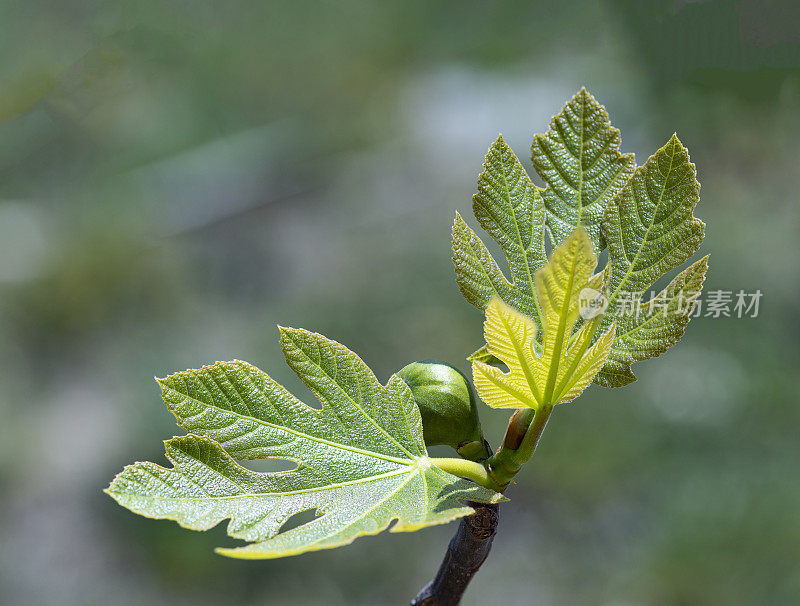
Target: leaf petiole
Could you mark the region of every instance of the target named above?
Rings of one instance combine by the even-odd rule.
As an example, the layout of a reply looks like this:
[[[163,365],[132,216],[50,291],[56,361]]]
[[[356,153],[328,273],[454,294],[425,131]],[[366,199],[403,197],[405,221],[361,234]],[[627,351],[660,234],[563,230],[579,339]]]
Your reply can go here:
[[[483,487],[488,488],[497,492],[502,492],[504,487],[497,483],[483,464],[459,458],[430,458],[431,463],[440,469],[450,474],[468,479]]]

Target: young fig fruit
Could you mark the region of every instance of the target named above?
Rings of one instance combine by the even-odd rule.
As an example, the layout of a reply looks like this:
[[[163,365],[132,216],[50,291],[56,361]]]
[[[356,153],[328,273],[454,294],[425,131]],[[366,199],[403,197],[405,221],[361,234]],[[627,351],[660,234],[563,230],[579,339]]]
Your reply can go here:
[[[464,458],[477,461],[487,458],[491,455],[488,444],[484,440],[477,410],[477,399],[471,384],[459,370],[449,364],[434,360],[424,360],[408,364],[397,373],[410,387],[421,413],[425,443],[429,446],[442,444],[451,446]]]

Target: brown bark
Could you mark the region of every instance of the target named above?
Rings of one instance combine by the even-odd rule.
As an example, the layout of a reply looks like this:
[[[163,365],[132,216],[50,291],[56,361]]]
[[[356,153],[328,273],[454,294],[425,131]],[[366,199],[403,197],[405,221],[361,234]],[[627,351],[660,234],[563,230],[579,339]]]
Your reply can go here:
[[[443,561],[435,578],[425,586],[411,602],[411,606],[457,606],[471,580],[488,556],[496,531],[499,519],[499,511],[497,505],[470,502],[475,511],[473,515],[462,518],[454,536],[451,540]]]

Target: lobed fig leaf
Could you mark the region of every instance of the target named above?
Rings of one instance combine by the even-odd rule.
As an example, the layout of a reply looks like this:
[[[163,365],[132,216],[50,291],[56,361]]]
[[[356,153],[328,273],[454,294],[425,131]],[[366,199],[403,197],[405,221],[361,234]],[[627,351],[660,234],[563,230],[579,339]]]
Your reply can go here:
[[[659,355],[681,338],[702,288],[707,269],[707,256],[701,259],[682,272],[662,291],[650,300],[641,301],[643,294],[660,277],[679,266],[697,251],[704,237],[705,223],[693,216],[693,210],[699,200],[699,184],[687,150],[674,134],[668,143],[638,168],[623,189],[607,208],[603,221],[603,231],[609,244],[609,261],[605,286],[608,308],[603,327],[616,320],[619,334],[612,347],[605,367],[596,378],[597,383],[611,387],[622,386],[635,380],[630,364]]]
[[[600,227],[606,206],[621,190],[634,171],[635,163],[633,154],[621,154],[619,150],[621,139],[619,130],[612,127],[607,110],[583,87],[550,122],[550,129],[543,135],[535,135],[531,150],[533,167],[548,187],[542,193],[547,212],[547,227],[554,245],[560,244],[579,226],[584,226],[597,252],[606,248]]]
[[[478,179],[478,191],[473,197],[473,211],[480,224],[500,246],[508,261],[512,283],[507,280],[482,242],[457,213],[453,229],[453,259],[461,292],[470,303],[483,310],[492,298],[496,297],[537,321],[539,313],[534,291],[534,274],[546,261],[544,243],[545,209],[540,190],[531,181],[517,157],[500,136],[491,146],[486,156],[483,170]]]
[[[614,322],[618,328],[603,369],[593,379],[602,386],[618,387],[635,380],[630,364],[660,355],[681,338],[694,310],[707,270],[707,257],[699,260],[676,276],[668,286],[649,300],[644,294],[661,276],[679,267],[698,250],[704,234],[704,224],[692,214],[698,201],[699,185],[688,152],[675,135],[641,167],[637,168],[632,154],[621,154],[619,130],[611,126],[607,111],[583,88],[552,119],[547,133],[533,137],[532,165],[547,187],[542,190],[534,185],[501,137],[490,148],[473,202],[476,219],[499,244],[508,261],[512,281],[508,281],[478,236],[458,214],[453,229],[453,257],[459,287],[467,300],[483,311],[495,297],[539,326],[544,314],[536,295],[533,276],[544,263],[545,230],[554,248],[566,241],[578,226],[585,229],[597,255],[608,245],[610,263],[587,284],[605,304],[603,318],[597,322],[591,340],[599,339]],[[502,362],[484,346],[467,359],[498,367]],[[537,346],[543,346],[541,330],[534,335]]]
[[[481,398],[492,407],[509,408],[529,407],[536,410],[572,400],[586,388],[603,365],[614,337],[615,326],[610,326],[592,346],[591,342],[600,320],[600,316],[585,322],[573,332],[579,317],[579,295],[589,283],[596,261],[587,232],[580,226],[553,254],[551,260],[535,274],[536,292],[542,312],[541,346],[536,338],[539,327],[533,320],[506,305],[498,299],[492,300],[486,310],[485,337],[488,353],[507,365],[507,373],[478,359],[473,360],[473,373],[476,387]]]
[[[464,501],[499,502],[501,495],[434,467],[425,448],[420,413],[407,384],[395,374],[382,386],[361,359],[341,344],[305,330],[281,328],[281,344],[288,363],[321,402],[322,409],[308,407],[262,371],[243,361],[221,362],[200,369],[181,372],[159,380],[166,405],[189,435],[166,441],[166,454],[174,467],[166,468],[146,461],[127,466],[105,491],[122,506],[147,517],[172,520],[189,529],[206,530],[229,518],[228,535],[251,542],[246,546],[218,549],[220,554],[241,558],[274,558],[345,545],[360,536],[382,532],[395,519],[391,532],[410,531],[462,517],[474,511]],[[298,465],[289,472],[261,473],[247,469],[235,459],[286,459]],[[318,517],[296,528],[281,531],[290,515],[314,509]]]

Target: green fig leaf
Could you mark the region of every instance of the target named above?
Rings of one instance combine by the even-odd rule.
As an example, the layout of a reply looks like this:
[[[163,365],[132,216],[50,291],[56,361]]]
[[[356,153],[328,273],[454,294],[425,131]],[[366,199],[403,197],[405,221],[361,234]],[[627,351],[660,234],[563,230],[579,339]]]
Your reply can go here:
[[[497,297],[516,309],[535,319],[540,318],[534,291],[534,274],[546,261],[544,242],[545,215],[544,204],[539,189],[531,181],[518,158],[500,136],[491,146],[485,158],[484,169],[478,179],[478,191],[473,197],[473,211],[480,224],[499,245],[507,259],[512,281],[507,280],[480,239],[457,213],[453,230],[453,258],[460,290],[468,301],[483,311],[493,297]]]
[[[550,127],[546,135],[535,135],[531,150],[533,166],[547,186],[542,194],[547,212],[546,221],[554,246],[560,244],[580,225],[585,227],[598,254],[606,246],[600,226],[606,206],[621,190],[634,171],[635,163],[633,154],[621,154],[619,150],[621,140],[619,130],[611,126],[607,111],[592,95],[582,88],[550,122]]]
[[[585,323],[596,327],[592,342],[616,323],[616,337],[603,368],[593,380],[606,387],[619,387],[635,380],[630,364],[660,355],[681,338],[695,307],[707,270],[707,258],[695,262],[652,299],[644,299],[644,293],[664,275],[681,266],[697,251],[703,238],[704,223],[692,215],[699,198],[699,185],[687,151],[675,136],[638,169],[632,154],[620,153],[620,132],[612,126],[607,112],[585,88],[580,90],[551,121],[546,134],[533,137],[532,164],[546,185],[544,191],[534,186],[501,136],[490,148],[473,202],[475,215],[484,228],[499,244],[508,261],[512,281],[508,281],[482,241],[457,214],[453,230],[453,257],[459,286],[467,301],[484,310],[495,297],[540,326],[543,314],[532,277],[545,262],[545,229],[554,248],[567,240],[578,226],[586,230],[596,255],[608,246],[610,262],[587,282],[587,297],[594,296],[603,317],[579,318],[572,331],[582,330]],[[485,346],[470,355],[469,360],[501,368],[504,363]],[[542,347],[542,330],[535,333],[536,346]]]
[[[537,410],[573,400],[586,388],[603,365],[614,337],[613,325],[591,346],[592,338],[601,319],[598,315],[573,332],[580,315],[579,295],[587,286],[597,262],[592,250],[592,244],[584,228],[580,227],[553,252],[549,262],[535,274],[536,292],[542,312],[542,346],[535,339],[539,328],[535,322],[497,299],[492,300],[486,310],[485,337],[488,353],[505,363],[509,370],[505,372],[476,358],[473,362],[473,374],[478,394],[489,406],[503,408],[531,408]]]
[[[622,386],[636,379],[629,366],[635,362],[660,355],[681,338],[701,290],[707,269],[707,258],[701,259],[682,272],[661,292],[649,301],[641,302],[643,293],[666,273],[680,266],[698,250],[704,236],[704,223],[692,215],[699,198],[699,184],[687,150],[674,134],[669,142],[638,168],[620,193],[607,207],[603,221],[603,230],[609,246],[609,261],[605,289],[608,307],[601,327],[617,321],[617,338],[612,346],[606,366],[594,379],[600,384],[611,387]]]
[[[396,520],[391,532],[410,531],[469,515],[474,511],[464,501],[499,502],[502,495],[434,467],[425,448],[420,414],[409,387],[395,374],[384,387],[357,355],[339,343],[305,330],[281,328],[281,344],[288,363],[322,404],[321,410],[309,407],[256,367],[242,361],[224,362],[172,375],[159,381],[165,403],[182,428],[192,433],[164,442],[171,469],[147,462],[127,466],[105,491],[123,506],[146,517],[174,520],[187,529],[206,530],[229,518],[228,535],[251,542],[247,545],[217,550],[224,555],[241,558],[274,558],[346,545],[359,536],[380,533]],[[238,463],[237,459],[285,459],[298,464],[294,470],[271,473],[255,472]],[[316,510],[316,519],[289,530],[281,530],[292,514]]]

